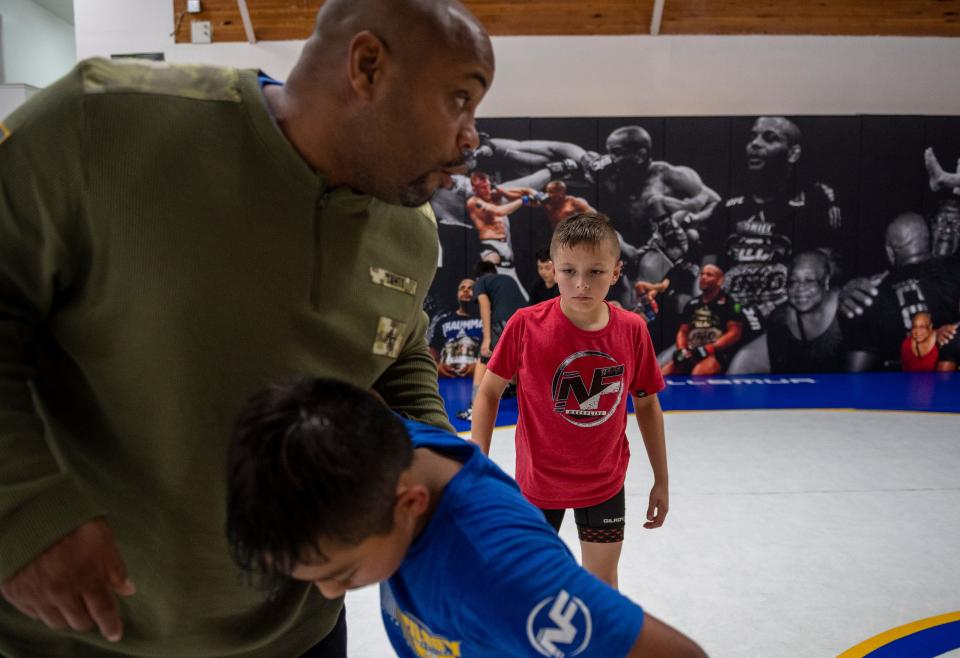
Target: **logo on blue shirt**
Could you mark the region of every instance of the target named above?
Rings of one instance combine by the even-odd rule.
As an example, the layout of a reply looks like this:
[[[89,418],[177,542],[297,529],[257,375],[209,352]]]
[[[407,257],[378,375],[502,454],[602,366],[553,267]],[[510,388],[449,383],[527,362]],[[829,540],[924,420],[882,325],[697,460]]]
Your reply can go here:
[[[571,658],[583,652],[589,644],[592,634],[592,622],[589,610],[582,600],[572,596],[566,590],[562,590],[555,596],[547,597],[534,606],[527,619],[527,636],[532,646],[541,654],[550,658]]]

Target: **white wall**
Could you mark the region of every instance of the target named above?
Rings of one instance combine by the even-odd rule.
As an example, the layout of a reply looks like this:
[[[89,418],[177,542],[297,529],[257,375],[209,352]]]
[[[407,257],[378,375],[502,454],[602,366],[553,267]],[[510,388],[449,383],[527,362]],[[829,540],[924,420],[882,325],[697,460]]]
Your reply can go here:
[[[76,63],[76,42],[73,26],[30,0],[0,0],[0,14],[2,18],[2,56],[3,70],[0,74],[0,82],[29,84],[39,87],[45,86],[67,72]]]
[[[24,84],[0,84],[0,119],[6,117],[38,90],[36,87]]]
[[[498,63],[495,84],[481,107],[481,116],[749,115],[763,113],[822,114],[960,114],[960,39],[943,38],[823,37],[658,37],[500,37],[494,39]],[[75,7],[78,57],[125,52],[164,51],[168,61],[193,61],[261,68],[279,79],[287,75],[303,42],[230,43],[205,45],[173,44],[172,0],[77,0]]]

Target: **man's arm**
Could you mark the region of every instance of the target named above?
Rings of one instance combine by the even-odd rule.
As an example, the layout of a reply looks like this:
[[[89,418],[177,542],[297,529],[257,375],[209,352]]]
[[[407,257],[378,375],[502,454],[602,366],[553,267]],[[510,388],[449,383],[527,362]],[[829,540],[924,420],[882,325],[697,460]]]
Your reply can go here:
[[[645,612],[643,625],[635,643],[626,658],[707,658],[707,654],[692,640],[680,632]]]
[[[669,509],[669,492],[668,473],[663,416],[657,394],[643,397],[633,396],[636,417],[654,477],[654,483],[650,493],[645,528],[657,528],[663,524]]]
[[[56,630],[86,631],[96,626],[105,638],[118,640],[123,630],[114,595],[132,594],[123,561],[102,511],[82,491],[70,473],[62,470],[48,443],[28,385],[40,373],[34,356],[36,337],[57,310],[55,302],[80,285],[90,257],[87,228],[80,221],[84,172],[81,152],[79,122],[82,115],[81,66],[32,98],[7,119],[7,139],[0,141],[0,264],[0,494],[0,591],[18,611]]]
[[[575,210],[580,213],[596,213],[597,211],[592,207],[589,204],[584,198],[578,197],[572,197]]]
[[[392,409],[413,419],[448,430],[453,431],[439,393],[437,378],[437,366],[427,347],[426,340],[427,315],[422,311],[417,314],[416,323],[410,330],[400,354],[394,363],[389,366],[375,383],[373,387]]]
[[[536,197],[538,191],[527,186],[499,186],[494,189],[494,193],[499,193],[500,197],[512,201],[519,200],[523,201],[523,197],[528,197],[527,205]]]
[[[684,210],[690,213],[688,221],[696,223],[706,220],[710,217],[720,200],[719,194],[704,184],[696,171],[691,168],[683,166],[670,166],[664,174],[664,178],[670,188],[671,194],[662,198],[663,210],[670,212]]]
[[[561,159],[570,159],[578,161],[586,154],[586,149],[574,143],[550,140],[517,140],[502,138],[491,138],[490,143],[495,154],[521,164],[532,166],[543,166],[551,161]]]
[[[521,197],[502,205],[489,203],[475,197],[474,204],[476,208],[484,212],[488,212],[498,216],[508,216],[524,205],[524,199]]]
[[[682,323],[678,329],[676,337],[676,346],[678,350],[683,351],[687,350],[688,346],[688,337],[690,326],[688,323]]]
[[[740,341],[743,331],[743,323],[735,320],[727,321],[726,327],[726,331],[712,344],[715,351],[721,351],[731,347]]]

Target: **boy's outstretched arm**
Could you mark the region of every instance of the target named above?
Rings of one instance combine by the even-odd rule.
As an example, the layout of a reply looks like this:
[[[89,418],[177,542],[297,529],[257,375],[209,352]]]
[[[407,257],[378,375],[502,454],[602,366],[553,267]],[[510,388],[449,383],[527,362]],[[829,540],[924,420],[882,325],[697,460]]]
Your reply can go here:
[[[500,397],[509,381],[493,373],[488,369],[484,374],[474,400],[472,410],[471,440],[479,446],[485,455],[489,454],[491,440],[499,405]]]
[[[650,615],[645,613],[643,625],[635,643],[626,658],[707,658],[707,654],[693,641],[680,632]]]
[[[656,528],[662,526],[669,508],[669,487],[663,416],[657,394],[641,397],[633,396],[635,413],[654,476],[654,483],[650,493],[649,503],[644,528]]]

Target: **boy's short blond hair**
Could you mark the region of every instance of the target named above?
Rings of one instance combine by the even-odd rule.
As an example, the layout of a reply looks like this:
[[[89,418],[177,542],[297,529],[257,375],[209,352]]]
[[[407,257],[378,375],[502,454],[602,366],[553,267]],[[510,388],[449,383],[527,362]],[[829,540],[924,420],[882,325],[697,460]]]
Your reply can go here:
[[[607,242],[616,260],[620,259],[620,248],[618,236],[608,217],[602,213],[586,212],[572,215],[559,223],[556,228],[551,239],[550,248],[551,257],[555,256],[557,250],[561,247],[570,248],[579,245],[586,245],[596,248],[600,248],[603,242]]]

